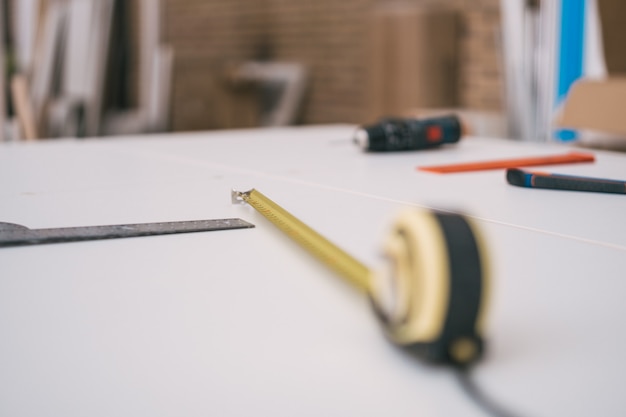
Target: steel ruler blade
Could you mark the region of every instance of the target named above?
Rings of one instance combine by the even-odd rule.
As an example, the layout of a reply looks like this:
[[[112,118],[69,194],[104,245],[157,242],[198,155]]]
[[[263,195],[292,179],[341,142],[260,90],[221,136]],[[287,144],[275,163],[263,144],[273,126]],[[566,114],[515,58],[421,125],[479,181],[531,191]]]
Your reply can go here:
[[[186,233],[249,228],[253,229],[254,225],[238,218],[230,218],[226,219],[219,219],[149,223],[93,226],[58,228],[32,229],[16,224],[0,222],[0,247],[31,245],[107,239]]]

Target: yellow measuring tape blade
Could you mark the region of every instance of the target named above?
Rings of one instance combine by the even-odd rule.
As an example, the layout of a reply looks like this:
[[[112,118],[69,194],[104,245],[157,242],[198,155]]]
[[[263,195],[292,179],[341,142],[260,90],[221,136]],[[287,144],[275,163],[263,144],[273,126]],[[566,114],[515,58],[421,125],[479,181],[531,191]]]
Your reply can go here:
[[[367,267],[343,250],[318,233],[257,190],[253,189],[246,192],[233,192],[236,196],[250,205],[306,250],[344,278],[350,283],[362,291],[368,291],[370,286],[370,271]]]

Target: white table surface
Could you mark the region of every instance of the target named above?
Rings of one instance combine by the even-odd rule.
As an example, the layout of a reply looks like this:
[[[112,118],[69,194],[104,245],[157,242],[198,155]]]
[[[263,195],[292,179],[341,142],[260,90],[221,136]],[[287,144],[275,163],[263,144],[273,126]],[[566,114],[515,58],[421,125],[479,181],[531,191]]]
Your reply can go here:
[[[230,188],[244,190],[255,187],[370,266],[380,264],[379,245],[395,213],[407,206],[460,210],[475,218],[489,244],[494,280],[488,327],[488,353],[475,371],[477,380],[487,393],[523,416],[620,416],[626,413],[622,382],[626,364],[622,356],[625,344],[626,244],[626,196],[524,189],[507,185],[502,171],[439,175],[416,171],[416,166],[566,152],[565,147],[468,138],[457,145],[431,151],[394,154],[365,154],[348,141],[355,126],[314,127],[185,134],[99,140],[0,145],[0,220],[35,228],[240,217],[257,225],[255,229],[0,249],[0,416],[205,416],[209,415],[338,416],[479,416],[484,414],[463,393],[450,371],[409,359],[386,341],[365,299],[316,262],[250,207],[230,204]],[[596,163],[548,167],[551,172],[626,179],[626,155],[595,151]]]

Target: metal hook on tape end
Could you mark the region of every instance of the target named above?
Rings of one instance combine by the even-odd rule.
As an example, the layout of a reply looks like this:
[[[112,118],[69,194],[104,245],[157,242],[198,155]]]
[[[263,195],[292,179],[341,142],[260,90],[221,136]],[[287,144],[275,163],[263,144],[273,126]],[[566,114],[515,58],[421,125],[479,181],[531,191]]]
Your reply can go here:
[[[245,200],[244,196],[248,196],[253,190],[245,191],[245,192],[234,190],[236,189],[231,189],[231,203],[234,204],[246,204],[246,200]]]

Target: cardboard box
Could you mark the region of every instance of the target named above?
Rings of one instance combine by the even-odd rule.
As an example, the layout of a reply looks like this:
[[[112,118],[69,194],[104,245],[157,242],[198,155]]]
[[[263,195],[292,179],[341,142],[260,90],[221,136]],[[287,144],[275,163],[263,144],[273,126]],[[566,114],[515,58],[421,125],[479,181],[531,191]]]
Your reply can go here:
[[[598,0],[605,60],[609,77],[603,80],[580,80],[573,85],[565,101],[561,114],[556,123],[559,127],[575,129],[580,131],[578,143],[584,146],[622,150],[626,150],[626,117],[624,113],[626,106],[626,54],[622,53],[626,42],[626,27],[623,22],[626,15],[626,3],[622,0]]]
[[[626,116],[624,112],[626,108],[626,76],[622,77],[614,77],[604,80],[582,80],[573,85],[568,95],[558,124],[562,127],[605,132],[626,137]]]

